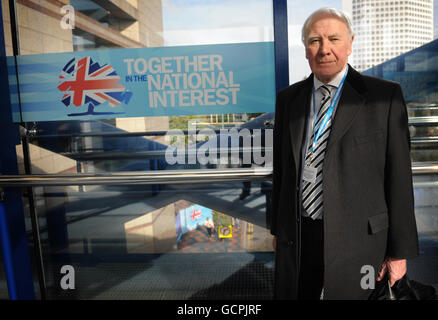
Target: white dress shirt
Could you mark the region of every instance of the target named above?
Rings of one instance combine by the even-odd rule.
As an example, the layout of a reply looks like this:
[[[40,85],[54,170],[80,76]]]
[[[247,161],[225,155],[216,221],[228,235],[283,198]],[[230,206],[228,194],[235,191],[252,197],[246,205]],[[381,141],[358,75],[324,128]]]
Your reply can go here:
[[[342,80],[346,72],[348,72],[348,64],[333,80],[326,84],[322,82],[314,76],[313,79],[315,91],[315,96],[316,108],[314,108],[313,103],[313,89],[312,91],[312,95],[310,98],[310,107],[309,114],[307,119],[306,134],[304,142],[302,147],[301,154],[302,158],[301,165],[302,170],[305,164],[304,158],[305,160],[306,153],[309,143],[313,143],[310,140],[312,136],[314,123],[314,109],[316,109],[316,113],[318,113],[321,106],[321,102],[323,97],[321,86],[325,85],[329,87],[331,94],[331,99],[333,99],[334,95]],[[301,176],[300,178],[300,188],[299,197],[301,214],[305,213],[304,212],[304,208],[302,206],[302,190],[304,182]],[[336,113],[337,107],[339,103],[340,98],[334,107],[334,109],[331,117],[332,119],[332,124]],[[322,209],[322,213],[318,219],[322,219],[323,213]]]

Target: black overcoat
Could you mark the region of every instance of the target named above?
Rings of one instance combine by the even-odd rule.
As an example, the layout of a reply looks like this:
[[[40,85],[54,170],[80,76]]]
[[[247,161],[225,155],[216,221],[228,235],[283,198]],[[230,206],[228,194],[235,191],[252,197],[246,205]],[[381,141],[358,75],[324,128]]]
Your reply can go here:
[[[350,66],[332,126],[325,154],[323,167],[324,219],[324,299],[366,299],[372,291],[361,287],[361,279],[371,273],[362,266],[373,266],[376,278],[385,257],[402,258],[411,258],[418,255],[418,240],[415,220],[407,110],[399,84],[384,80],[362,75]],[[297,212],[298,205],[299,180],[301,168],[301,152],[313,85],[312,76],[281,91],[277,97],[274,134],[273,187],[271,233],[277,237],[275,280],[275,296],[279,299],[295,299],[297,295],[298,274],[300,266],[300,218]]]

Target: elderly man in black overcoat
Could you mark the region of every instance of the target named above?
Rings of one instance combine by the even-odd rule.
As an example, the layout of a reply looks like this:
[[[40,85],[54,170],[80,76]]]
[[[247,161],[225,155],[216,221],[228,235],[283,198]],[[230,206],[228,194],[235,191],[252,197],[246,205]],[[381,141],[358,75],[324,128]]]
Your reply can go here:
[[[276,250],[275,295],[276,299],[367,299],[372,291],[372,285],[363,278],[374,276],[380,281],[385,274],[392,285],[406,273],[406,259],[418,256],[418,240],[415,220],[407,110],[399,84],[359,74],[348,63],[354,37],[348,17],[337,9],[324,8],[313,13],[304,24],[302,33],[306,54],[312,73],[308,78],[281,91],[277,96],[274,135],[274,165],[271,232],[274,236],[274,246]]]

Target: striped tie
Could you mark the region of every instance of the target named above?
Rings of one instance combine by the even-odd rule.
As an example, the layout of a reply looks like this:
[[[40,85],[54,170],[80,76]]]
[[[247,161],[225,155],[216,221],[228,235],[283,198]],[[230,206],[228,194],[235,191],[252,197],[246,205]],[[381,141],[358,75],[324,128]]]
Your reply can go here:
[[[312,143],[315,135],[318,130],[331,102],[330,89],[324,85],[320,87],[323,96],[312,136],[308,144],[305,160],[306,165],[310,163],[313,167],[317,169],[317,175],[314,183],[307,181],[304,182],[302,193],[302,201],[304,210],[303,215],[310,217],[313,219],[317,219],[322,217],[323,205],[323,188],[322,184],[323,180],[323,176],[322,172],[324,156],[331,127],[331,119],[329,119],[317,142],[312,157]]]

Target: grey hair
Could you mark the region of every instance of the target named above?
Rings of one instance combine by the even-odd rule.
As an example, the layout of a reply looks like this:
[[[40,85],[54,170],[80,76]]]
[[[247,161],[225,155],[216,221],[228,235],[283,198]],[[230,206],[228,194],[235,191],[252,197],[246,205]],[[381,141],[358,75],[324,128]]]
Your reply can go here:
[[[329,16],[338,19],[343,22],[346,26],[348,30],[350,36],[354,35],[350,18],[343,12],[337,9],[333,8],[326,8],[328,7],[319,9],[311,14],[306,20],[302,28],[302,42],[306,45],[306,36],[309,28],[322,16]]]

